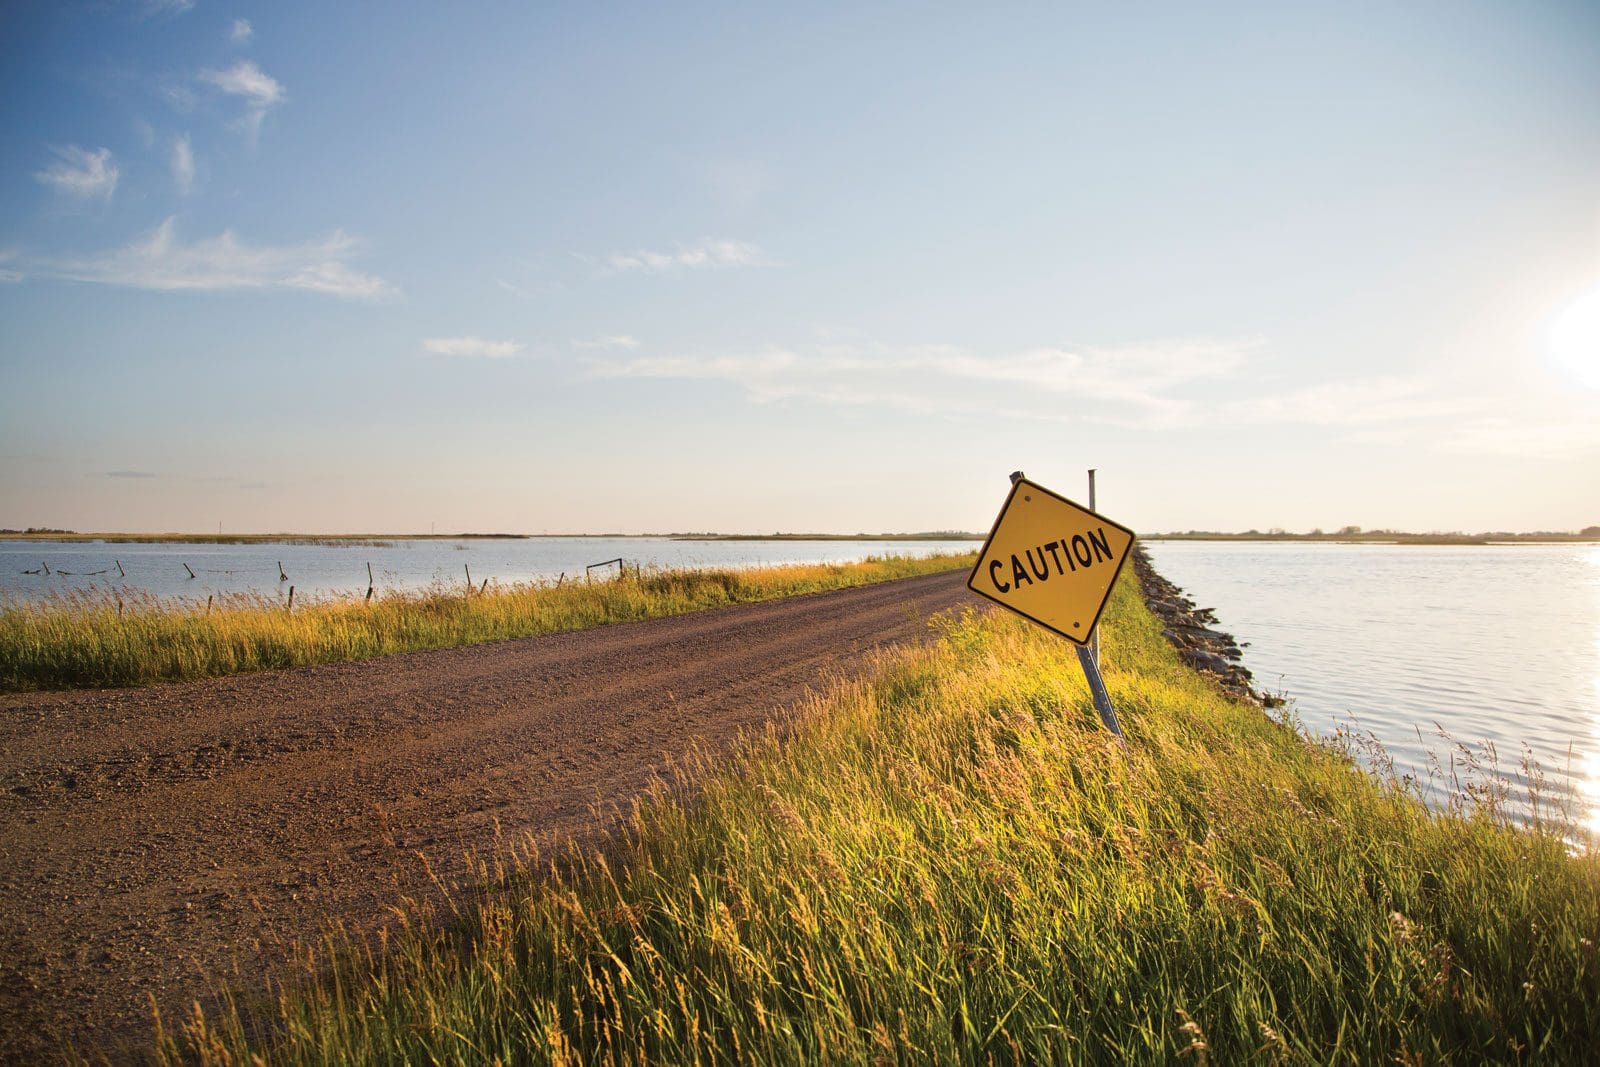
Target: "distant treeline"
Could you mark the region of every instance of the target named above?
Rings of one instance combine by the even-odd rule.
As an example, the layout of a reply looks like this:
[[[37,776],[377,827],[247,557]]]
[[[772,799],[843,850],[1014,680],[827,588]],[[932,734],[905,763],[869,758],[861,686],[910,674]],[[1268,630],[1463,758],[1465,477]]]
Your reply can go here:
[[[330,544],[360,546],[383,546],[395,541],[409,540],[506,539],[526,539],[531,535],[503,533],[401,534],[319,534],[275,533],[252,534],[120,533],[79,533],[67,530],[31,528],[25,530],[0,529],[0,537],[24,537],[65,542],[212,544]]]
[[[908,533],[867,533],[845,534],[809,533],[723,534],[710,532],[694,533],[673,533],[665,536],[679,540],[754,541],[934,541],[983,540],[984,534],[961,531],[942,530]]]
[[[1412,544],[1481,544],[1495,542],[1574,542],[1600,540],[1600,526],[1590,526],[1578,531],[1545,531],[1523,532],[1497,531],[1471,533],[1458,531],[1420,533],[1386,529],[1367,530],[1357,526],[1346,526],[1334,531],[1325,531],[1319,528],[1303,533],[1290,532],[1278,527],[1263,531],[1255,529],[1239,532],[1193,530],[1144,535],[1146,540],[1209,540],[1361,542]]]

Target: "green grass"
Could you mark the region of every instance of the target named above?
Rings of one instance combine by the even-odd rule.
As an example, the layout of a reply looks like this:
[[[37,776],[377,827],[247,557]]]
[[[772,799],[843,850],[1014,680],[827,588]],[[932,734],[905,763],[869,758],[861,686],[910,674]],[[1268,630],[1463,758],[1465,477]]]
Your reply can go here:
[[[701,762],[702,787],[692,800],[655,792],[606,858],[564,855],[480,869],[498,887],[469,897],[451,916],[414,911],[384,952],[340,951],[341,964],[274,1000],[256,1019],[194,1017],[162,1034],[157,1056],[167,1061],[313,1063],[891,1063],[1198,1062],[1242,1063],[1590,1061],[1600,1039],[1600,853],[1569,851],[1570,823],[1511,828],[1489,789],[1432,813],[1399,783],[1359,772],[1347,754],[1227,699],[1176,660],[1125,575],[1105,624],[1107,680],[1130,741],[1122,748],[1100,729],[1069,645],[998,611],[948,624],[934,646],[888,654],[868,677],[817,699],[787,733],[757,737],[737,761]]]
[[[41,602],[0,604],[0,692],[48,688],[125,686],[357,659],[551,633],[878,582],[971,566],[972,554],[913,558],[886,555],[857,563],[801,565],[755,569],[646,571],[616,580],[516,585],[465,595],[461,587],[379,597],[370,603],[344,599],[297,603],[291,612],[277,599],[244,595],[224,596],[211,605],[97,594],[66,594]]]

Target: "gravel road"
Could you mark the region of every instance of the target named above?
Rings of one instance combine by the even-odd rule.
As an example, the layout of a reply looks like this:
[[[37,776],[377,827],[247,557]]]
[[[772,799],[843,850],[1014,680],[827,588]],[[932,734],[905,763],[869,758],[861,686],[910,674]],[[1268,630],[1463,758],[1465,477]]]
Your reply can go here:
[[[464,851],[531,834],[547,842],[593,834],[604,821],[594,806],[626,805],[664,761],[696,744],[724,747],[880,645],[926,639],[929,615],[974,601],[955,572],[709,612],[465,648],[147,688],[0,696],[0,1059],[27,1063],[52,1056],[63,1040],[112,1052],[147,1041],[152,995],[170,1020],[208,990],[208,977],[248,987],[298,939],[315,940],[330,918],[370,932],[401,894],[430,891],[424,861],[447,880],[465,876]]]

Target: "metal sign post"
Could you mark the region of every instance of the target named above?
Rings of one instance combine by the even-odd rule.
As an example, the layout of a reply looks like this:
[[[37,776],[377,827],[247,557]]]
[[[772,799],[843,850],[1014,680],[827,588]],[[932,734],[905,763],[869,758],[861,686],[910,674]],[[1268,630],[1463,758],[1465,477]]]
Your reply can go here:
[[[1088,507],[1091,512],[1096,511],[1096,469],[1092,468],[1087,470],[1088,480]],[[1089,649],[1097,672],[1100,664],[1100,643],[1097,625],[1090,635]]]
[[[1072,641],[1103,724],[1120,740],[1123,736],[1100,672],[1094,645],[1097,622],[1135,540],[1134,531],[1030,481],[1020,471],[1012,473],[1012,488],[968,578],[968,589]]]
[[[1081,667],[1087,680],[1096,709],[1100,716],[1104,725],[1120,740],[1125,740],[1107,690],[1092,652],[1087,646],[1078,645],[1076,650]]]

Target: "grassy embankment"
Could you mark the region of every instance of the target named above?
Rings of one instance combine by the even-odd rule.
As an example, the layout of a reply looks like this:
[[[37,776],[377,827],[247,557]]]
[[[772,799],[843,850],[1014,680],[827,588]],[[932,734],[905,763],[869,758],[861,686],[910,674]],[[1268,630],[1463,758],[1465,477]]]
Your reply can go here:
[[[291,613],[275,598],[247,595],[222,596],[213,605],[117,597],[114,593],[62,595],[43,602],[0,605],[0,690],[132,685],[340,661],[543,634],[872,583],[971,566],[972,555],[943,555],[929,558],[881,557],[858,563],[785,566],[744,570],[664,570],[593,583],[521,584],[464,595],[460,589],[380,596],[367,604],[358,599],[298,603]]]
[[[1068,644],[999,612],[950,625],[936,645],[887,655],[873,676],[815,701],[787,736],[764,735],[735,763],[700,767],[704,787],[693,801],[658,793],[643,804],[609,860],[562,857],[481,872],[500,886],[466,901],[448,923],[416,917],[382,959],[347,953],[344,966],[264,1009],[275,1038],[251,1049],[238,1015],[167,1028],[162,1058],[235,1063],[427,1062],[431,1063],[1162,1062],[1282,1063],[1515,1061],[1584,1062],[1600,1040],[1600,853],[1570,854],[1557,823],[1526,832],[1506,826],[1488,789],[1432,814],[1397,782],[1367,777],[1343,755],[1226,698],[1178,662],[1125,577],[1106,623],[1106,676],[1130,740],[1124,749],[1100,729]]]

